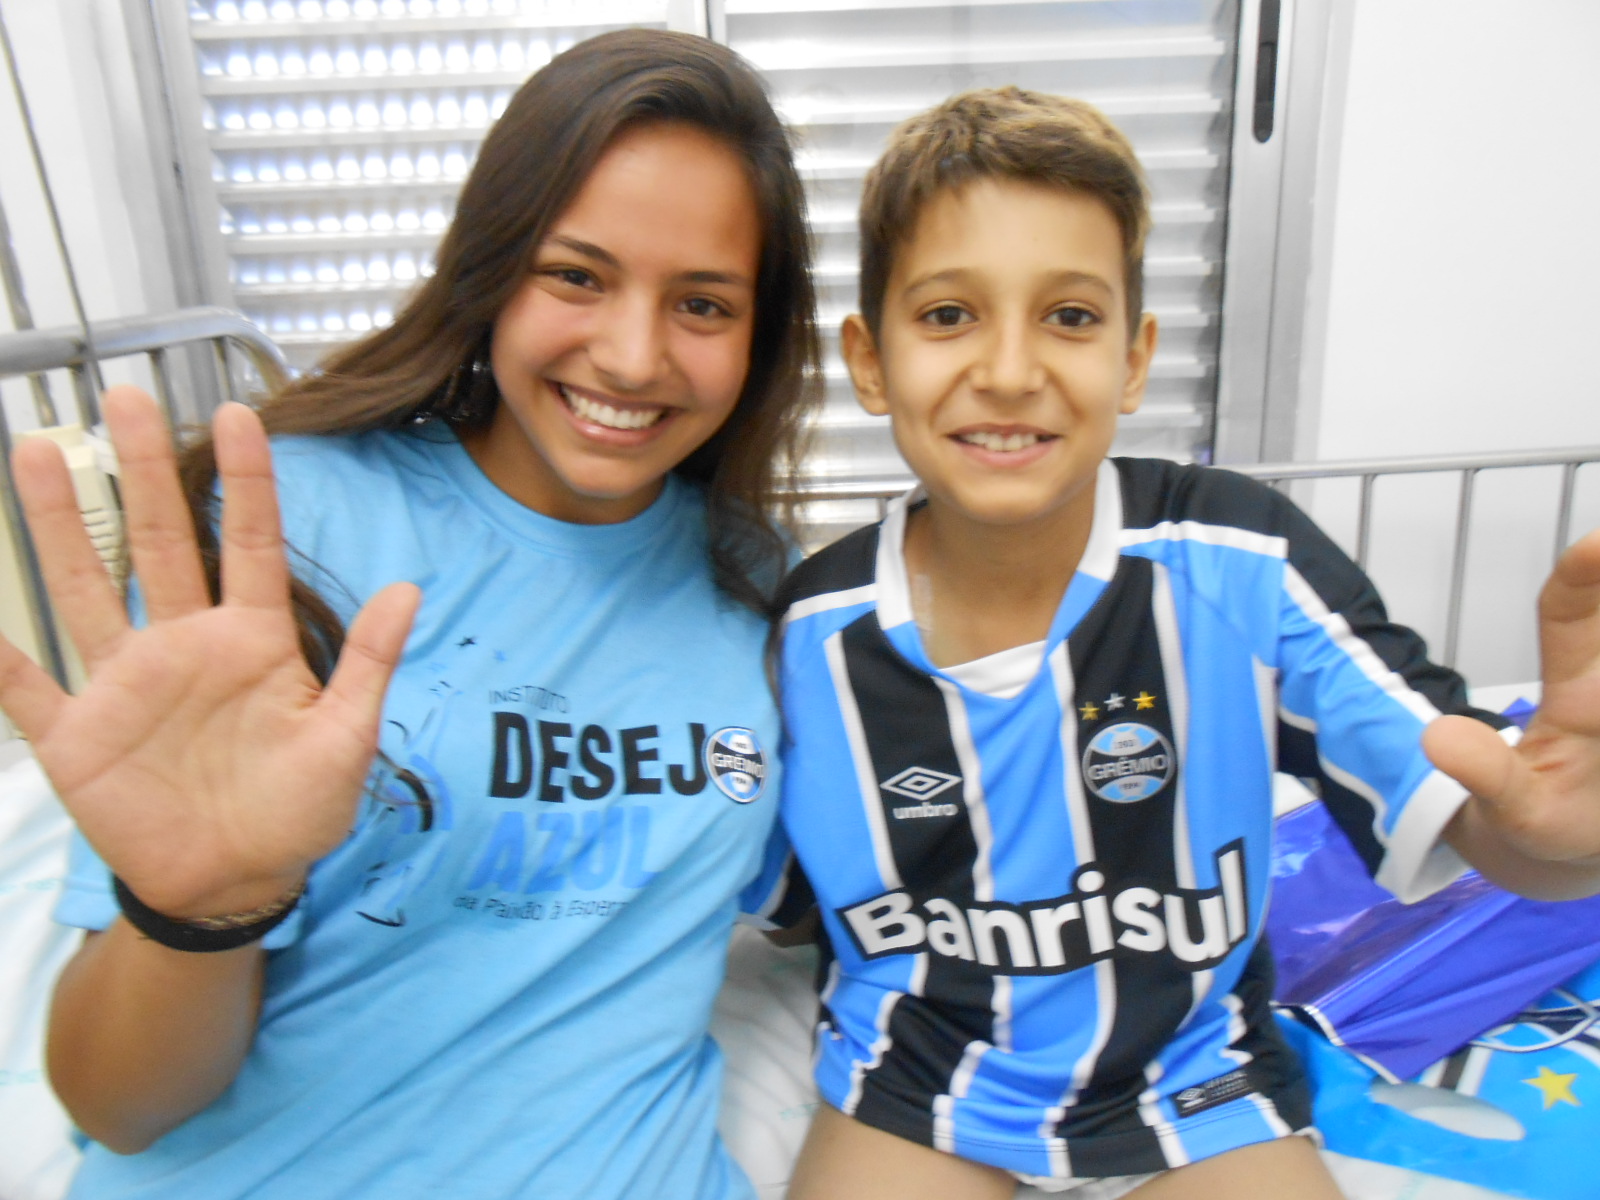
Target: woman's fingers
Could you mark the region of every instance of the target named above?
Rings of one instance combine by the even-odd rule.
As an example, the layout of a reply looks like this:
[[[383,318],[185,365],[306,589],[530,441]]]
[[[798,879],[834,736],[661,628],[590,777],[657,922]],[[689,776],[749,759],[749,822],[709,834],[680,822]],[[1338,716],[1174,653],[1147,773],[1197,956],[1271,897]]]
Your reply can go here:
[[[290,576],[283,545],[270,449],[261,421],[251,409],[239,404],[226,404],[219,409],[212,424],[223,497],[221,528],[222,566],[222,596],[224,603],[288,610]]]
[[[65,459],[59,447],[43,438],[23,441],[13,454],[13,474],[37,552],[41,571],[53,604],[67,632],[86,662],[99,661],[127,628],[127,620],[118,594],[87,532]]]
[[[199,557],[190,510],[182,494],[170,432],[154,399],[135,387],[120,386],[109,389],[103,396],[103,411],[118,457],[120,483],[130,554],[146,613],[151,621],[178,617],[208,606],[210,601]]]
[[[0,706],[26,738],[36,745],[43,741],[68,698],[56,681],[6,638],[0,635]]]
[[[318,705],[348,729],[375,729],[387,686],[399,661],[421,597],[419,589],[411,583],[391,584],[374,595],[352,621],[335,669]]]

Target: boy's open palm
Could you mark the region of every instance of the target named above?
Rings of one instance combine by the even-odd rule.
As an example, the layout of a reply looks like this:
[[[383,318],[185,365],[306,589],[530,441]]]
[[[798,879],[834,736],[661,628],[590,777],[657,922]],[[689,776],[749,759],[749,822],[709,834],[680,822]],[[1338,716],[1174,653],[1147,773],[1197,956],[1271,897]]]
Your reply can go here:
[[[213,428],[223,496],[221,604],[210,601],[189,514],[178,483],[170,438],[154,401],[135,388],[115,388],[105,395],[104,412],[117,453],[131,556],[147,618],[146,628],[134,629],[87,536],[61,452],[43,439],[23,443],[15,457],[15,476],[54,604],[88,669],[89,683],[71,696],[18,649],[0,638],[0,703],[22,731],[80,829],[117,875],[147,904],[174,917],[245,911],[283,895],[347,835],[375,749],[381,702],[419,599],[413,585],[394,584],[375,595],[351,625],[337,668],[324,689],[303,659],[289,603],[289,579],[266,435],[255,413],[237,404],[219,410]]]
[[[1480,798],[1483,821],[1517,853],[1552,863],[1600,865],[1600,531],[1594,532],[1567,549],[1541,592],[1539,603],[1542,685],[1541,703],[1520,743],[1512,749],[1482,723],[1463,717],[1442,717],[1426,730],[1425,747],[1433,762]]]

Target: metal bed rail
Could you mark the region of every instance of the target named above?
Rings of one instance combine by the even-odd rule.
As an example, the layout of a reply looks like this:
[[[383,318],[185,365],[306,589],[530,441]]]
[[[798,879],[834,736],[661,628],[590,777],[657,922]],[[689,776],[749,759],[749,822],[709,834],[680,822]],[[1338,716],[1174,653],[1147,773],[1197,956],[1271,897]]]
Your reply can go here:
[[[161,314],[93,323],[87,331],[79,327],[27,330],[0,335],[0,378],[29,377],[35,416],[41,429],[63,424],[47,384],[47,372],[64,369],[71,374],[77,423],[88,432],[101,420],[96,385],[99,364],[108,360],[144,357],[149,365],[157,398],[174,428],[182,423],[174,386],[171,354],[179,348],[209,344],[215,380],[195,379],[195,391],[203,412],[208,397],[240,398],[242,391],[235,365],[248,367],[267,388],[277,387],[288,375],[284,355],[268,337],[239,314],[219,307],[197,307]],[[0,411],[0,504],[16,555],[23,602],[41,663],[65,686],[69,677],[69,661],[44,587],[34,543],[27,532],[9,463],[16,434]]]
[[[1434,456],[1301,464],[1265,464],[1235,467],[1239,472],[1277,487],[1293,481],[1356,477],[1360,480],[1354,561],[1366,570],[1370,548],[1374,485],[1378,477],[1449,472],[1459,475],[1457,509],[1453,536],[1443,659],[1444,665],[1454,667],[1457,661],[1474,493],[1478,474],[1491,470],[1559,467],[1562,472],[1553,543],[1552,566],[1569,544],[1578,468],[1600,461],[1600,445],[1563,450],[1497,452],[1470,456]]]
[[[1583,466],[1600,462],[1600,445],[1574,448],[1461,455],[1382,458],[1327,462],[1252,464],[1227,468],[1279,488],[1292,482],[1344,478],[1358,478],[1359,488],[1354,559],[1364,570],[1368,567],[1376,481],[1383,477],[1454,472],[1460,476],[1451,557],[1451,568],[1442,662],[1454,668],[1458,655],[1474,491],[1478,476],[1485,471],[1533,468],[1561,469],[1560,492],[1554,524],[1552,564],[1569,544],[1578,470]],[[904,492],[909,482],[904,477],[822,483],[807,487],[796,499],[802,505],[818,501],[876,501],[880,518],[889,500]]]

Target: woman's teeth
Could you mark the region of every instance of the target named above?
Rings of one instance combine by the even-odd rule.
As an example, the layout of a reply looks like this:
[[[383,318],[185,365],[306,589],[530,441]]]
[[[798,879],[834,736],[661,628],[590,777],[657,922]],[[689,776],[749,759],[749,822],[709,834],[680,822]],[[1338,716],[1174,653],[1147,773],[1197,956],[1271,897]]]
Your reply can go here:
[[[565,386],[558,384],[558,391],[571,410],[582,419],[610,428],[621,430],[636,430],[646,428],[660,421],[666,414],[666,409],[638,410],[620,410],[572,391]]]
[[[1019,433],[1003,434],[987,431],[978,431],[959,435],[960,440],[991,452],[1013,452],[1028,448],[1040,441],[1040,435],[1033,433]]]

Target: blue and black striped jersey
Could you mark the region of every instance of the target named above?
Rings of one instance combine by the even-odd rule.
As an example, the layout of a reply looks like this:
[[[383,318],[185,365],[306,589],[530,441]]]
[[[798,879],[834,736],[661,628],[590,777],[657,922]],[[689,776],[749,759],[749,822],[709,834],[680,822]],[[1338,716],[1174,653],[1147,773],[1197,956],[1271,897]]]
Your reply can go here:
[[[1391,622],[1365,576],[1285,497],[1229,472],[1149,460],[1108,460],[1099,471],[1092,536],[1043,647],[1043,663],[1021,690],[971,687],[973,672],[937,670],[922,651],[902,559],[908,501],[804,563],[789,580],[779,668],[787,731],[783,821],[798,860],[771,889],[766,912],[782,924],[816,902],[830,947],[816,1073],[825,1100],[862,1121],[919,1142],[1030,1175],[1095,1177],[1161,1170],[1306,1126],[1311,1121],[1300,1071],[1269,1020],[1271,966],[1259,937],[1268,883],[1274,769],[1310,779],[1381,884],[1410,899],[1451,880],[1463,864],[1437,837],[1465,795],[1422,756],[1420,730],[1441,711],[1468,711],[1462,680],[1427,661],[1420,638]]]

